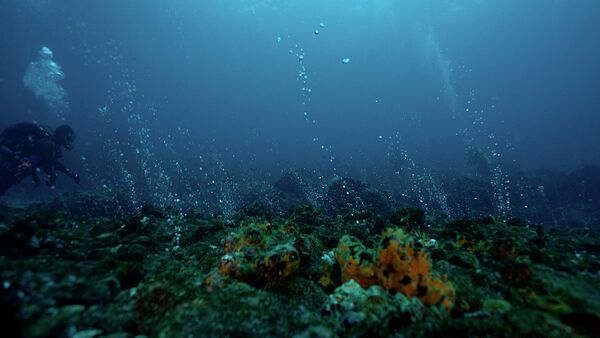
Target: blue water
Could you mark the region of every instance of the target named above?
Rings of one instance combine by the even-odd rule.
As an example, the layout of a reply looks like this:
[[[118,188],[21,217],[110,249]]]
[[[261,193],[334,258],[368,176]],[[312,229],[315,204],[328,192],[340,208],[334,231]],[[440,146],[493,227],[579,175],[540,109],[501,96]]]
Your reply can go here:
[[[205,191],[222,204],[236,205],[235,192],[252,177],[273,181],[288,169],[310,168],[327,184],[332,177],[347,176],[374,182],[389,180],[403,166],[420,178],[412,183],[440,179],[434,172],[466,172],[468,147],[480,148],[496,169],[494,186],[502,192],[503,174],[516,168],[572,170],[586,164],[600,164],[600,98],[598,80],[600,76],[600,2],[593,0],[461,0],[335,0],[279,1],[241,0],[91,0],[1,0],[0,5],[0,103],[0,128],[23,120],[54,126],[68,122],[77,132],[76,150],[66,154],[63,162],[82,174],[83,182],[77,187],[64,178],[57,190],[94,190],[126,188],[135,199],[169,204],[204,198]],[[58,103],[37,94],[23,82],[29,65],[37,61],[42,47],[50,49],[65,78],[38,86],[57,85],[67,93]],[[53,192],[20,186],[12,190],[12,197],[28,198]]]

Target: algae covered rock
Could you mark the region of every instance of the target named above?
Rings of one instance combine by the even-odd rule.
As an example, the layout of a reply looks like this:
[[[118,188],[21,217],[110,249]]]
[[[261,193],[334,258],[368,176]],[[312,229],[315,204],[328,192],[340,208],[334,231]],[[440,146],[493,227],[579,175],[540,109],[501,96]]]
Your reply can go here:
[[[320,312],[313,309],[310,303],[317,302],[324,302],[325,298],[319,294],[319,287],[311,283],[304,283],[294,286],[285,293],[281,293],[255,288],[248,284],[234,280],[217,292],[206,293],[199,295],[195,298],[183,301],[177,306],[169,310],[151,332],[152,336],[163,337],[203,337],[207,336],[224,337],[279,337],[300,335],[322,325],[323,332],[329,332],[330,324],[322,318]]]
[[[329,298],[324,308],[323,313],[336,319],[338,333],[348,336],[361,336],[367,334],[387,335],[401,328],[422,320],[425,312],[424,305],[416,299],[407,297],[400,293],[391,294],[377,285],[364,288],[354,280],[351,279],[339,287],[335,291]]]
[[[298,233],[292,224],[274,225],[266,221],[250,219],[237,230],[230,233],[225,240],[224,248],[225,254],[221,258],[217,270],[220,275],[234,278],[258,287],[272,288],[279,285],[297,272],[303,263],[308,264],[311,256],[311,251],[315,249],[311,240]],[[209,285],[220,280],[213,270],[204,281]]]
[[[10,212],[0,227],[0,265],[2,312],[9,321],[4,327],[5,336],[39,337],[43,336],[170,337],[240,336],[257,337],[419,336],[546,337],[599,336],[597,325],[600,314],[599,249],[600,233],[587,229],[545,229],[498,218],[431,221],[426,232],[419,228],[419,209],[404,209],[396,218],[369,212],[337,212],[331,215],[304,203],[285,214],[265,214],[259,208],[240,211],[239,224],[225,221],[221,216],[173,215],[169,209],[149,208],[116,218],[74,216],[63,212],[34,207]],[[396,226],[377,232],[376,218]],[[182,238],[175,250],[175,229]]]

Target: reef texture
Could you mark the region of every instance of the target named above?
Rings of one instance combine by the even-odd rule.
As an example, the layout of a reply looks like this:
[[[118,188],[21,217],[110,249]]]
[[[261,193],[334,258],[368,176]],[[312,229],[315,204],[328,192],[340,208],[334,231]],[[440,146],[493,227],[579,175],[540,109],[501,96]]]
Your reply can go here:
[[[272,215],[257,206],[242,209],[231,221],[219,214],[205,215],[146,207],[133,213],[111,216],[103,212],[93,215],[65,211],[53,203],[20,209],[0,208],[1,313],[3,333],[8,337],[203,337],[207,336],[290,337],[430,336],[435,337],[555,337],[600,336],[600,233],[587,229],[543,228],[511,219],[482,218],[453,220],[432,218],[417,209],[395,210],[388,219],[379,213],[335,208],[325,211],[306,205],[298,205],[285,215]],[[101,197],[89,196],[99,210],[104,210]]]

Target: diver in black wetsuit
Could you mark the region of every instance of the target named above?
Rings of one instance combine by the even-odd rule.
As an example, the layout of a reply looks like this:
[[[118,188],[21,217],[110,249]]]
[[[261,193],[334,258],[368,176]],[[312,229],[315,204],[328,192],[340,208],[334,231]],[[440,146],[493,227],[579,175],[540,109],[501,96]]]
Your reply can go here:
[[[73,149],[73,144],[75,135],[73,129],[67,125],[60,126],[53,132],[35,123],[19,123],[5,129],[0,135],[0,196],[13,185],[18,183],[27,176],[31,176],[36,186],[40,185],[40,180],[38,176],[38,171],[43,171],[47,174],[46,184],[52,186],[56,183],[57,171],[64,173],[77,183],[81,182],[79,176],[64,166],[59,160],[62,156],[62,148],[69,150]]]

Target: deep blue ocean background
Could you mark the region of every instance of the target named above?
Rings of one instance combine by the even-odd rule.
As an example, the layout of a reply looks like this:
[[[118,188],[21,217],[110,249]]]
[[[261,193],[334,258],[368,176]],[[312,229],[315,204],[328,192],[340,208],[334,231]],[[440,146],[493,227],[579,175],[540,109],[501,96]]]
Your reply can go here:
[[[445,174],[469,175],[468,149],[479,148],[494,168],[492,185],[502,193],[510,172],[547,170],[568,171],[600,163],[600,86],[600,2],[592,0],[561,1],[557,0],[370,0],[293,1],[277,0],[114,0],[92,1],[68,0],[0,0],[0,103],[0,124],[2,128],[19,121],[33,121],[52,126],[68,123],[77,131],[76,150],[65,154],[64,162],[83,176],[78,187],[62,176],[55,190],[22,183],[3,198],[7,201],[29,201],[55,197],[60,191],[126,190],[137,203],[151,202],[166,205],[196,205],[199,200],[233,210],[243,204],[243,192],[259,182],[273,182],[288,170],[308,169],[326,186],[334,177],[351,177],[398,192],[403,187],[428,190],[443,199]],[[67,100],[57,110],[24,85],[23,77],[42,47],[48,47],[66,77],[58,83],[67,92]],[[528,202],[522,195],[520,208]],[[394,182],[401,175],[406,182]]]

